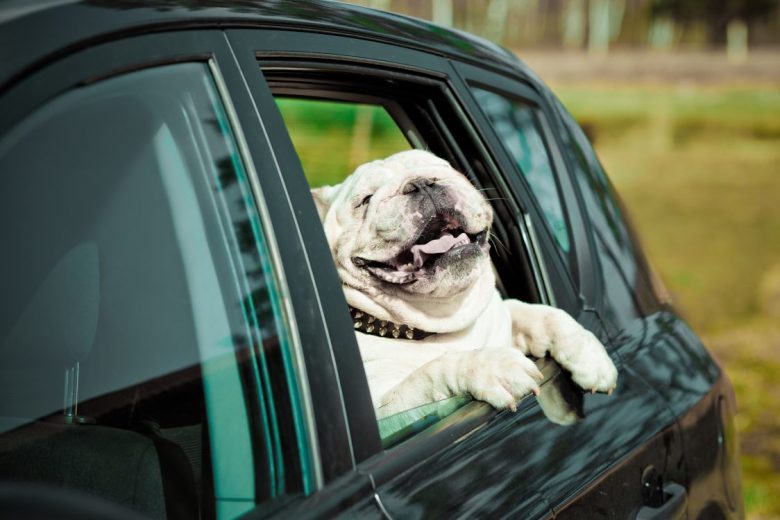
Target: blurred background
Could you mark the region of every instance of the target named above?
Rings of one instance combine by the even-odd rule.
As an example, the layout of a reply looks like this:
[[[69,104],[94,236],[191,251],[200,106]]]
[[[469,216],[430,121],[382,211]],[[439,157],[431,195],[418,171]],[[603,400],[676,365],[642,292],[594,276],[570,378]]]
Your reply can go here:
[[[744,497],[749,519],[780,519],[780,347],[780,1],[772,0],[366,0],[349,2],[404,14],[478,34],[511,49],[546,81],[589,134],[617,190],[625,200],[652,264],[665,282],[676,305],[725,367],[735,387],[739,405],[738,426],[741,437]]]

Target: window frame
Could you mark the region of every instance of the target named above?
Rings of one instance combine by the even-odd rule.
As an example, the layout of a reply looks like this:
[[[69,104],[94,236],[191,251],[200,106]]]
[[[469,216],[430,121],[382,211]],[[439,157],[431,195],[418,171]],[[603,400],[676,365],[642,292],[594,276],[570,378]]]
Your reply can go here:
[[[221,29],[204,29],[140,35],[111,40],[84,48],[75,46],[52,62],[13,83],[4,93],[0,105],[0,134],[4,134],[38,107],[69,90],[134,71],[187,62],[200,63],[206,66],[226,115],[252,191],[252,211],[258,212],[274,273],[275,283],[284,315],[282,326],[289,332],[296,377],[301,371],[300,336],[302,331],[315,336],[321,335],[326,326],[320,320],[308,320],[302,325],[291,302],[312,298],[314,291],[306,279],[299,280],[292,288],[286,283],[284,266],[290,268],[291,264],[282,257],[283,250],[295,253],[297,236],[280,238],[273,230],[279,223],[292,220],[292,207],[267,207],[267,199],[280,199],[284,196],[279,185],[266,180],[274,175],[257,175],[252,164],[264,164],[264,174],[273,169],[280,176],[279,163],[275,161],[267,139],[246,140],[243,134],[254,131],[251,135],[265,135],[261,121],[254,118],[253,105],[232,51]],[[207,476],[205,483],[213,483],[212,510],[205,515],[234,516],[260,505],[268,507],[279,502],[269,498],[256,485],[267,480],[267,476],[257,476],[269,470],[259,466],[256,455],[240,461],[230,460],[231,466],[213,460],[209,459],[203,465],[215,474]],[[302,401],[305,444],[293,458],[294,463],[302,466],[304,492],[311,492],[321,486],[322,471],[312,417],[304,412],[309,411],[307,379],[299,377],[290,382],[285,375],[272,377],[280,379],[278,386],[288,388]],[[264,444],[265,431],[249,415],[252,410],[251,403],[262,392],[263,382],[243,375],[235,383],[243,397],[240,404],[250,428],[247,452],[252,453]],[[248,471],[254,475],[255,488],[249,497],[242,472]],[[215,443],[213,435],[209,434],[211,444]],[[299,242],[296,248],[300,251],[303,247]]]
[[[419,82],[443,85],[449,105],[492,175],[501,183],[515,183],[501,172],[495,151],[483,138],[464,89],[465,85],[450,60],[427,53],[371,41],[339,36],[290,31],[227,29],[227,34],[232,44],[240,51],[238,58],[254,96],[262,99],[263,106],[269,110],[274,106],[270,87],[261,79],[260,64],[299,63],[302,67],[334,68],[381,75],[391,78],[412,78]],[[426,457],[452,446],[455,440],[462,438],[487,425],[497,416],[507,415],[481,402],[471,402],[427,430],[387,451],[381,450],[368,388],[353,331],[338,277],[332,262],[320,267],[322,278],[317,281],[329,286],[328,300],[324,302],[331,312],[327,315],[330,333],[344,347],[334,354],[339,372],[339,382],[350,427],[352,447],[358,469],[371,474],[373,485],[380,486]],[[288,173],[284,180],[291,183],[290,192],[296,203],[305,206],[302,211],[317,215],[306,185],[302,186],[305,177],[279,111],[275,114],[264,113],[265,120],[274,127],[271,132],[274,149],[287,161]],[[516,206],[518,215],[524,216],[513,223],[522,231],[522,242],[527,250],[540,264],[536,269],[545,269],[540,249],[547,246],[534,235],[534,222],[541,222],[535,207],[524,206],[528,196],[518,197],[524,188],[504,185],[503,189]],[[313,243],[305,240],[312,256],[322,259],[323,254],[330,255],[318,217],[317,230],[306,230]],[[560,371],[556,363],[543,364],[543,370],[548,379]],[[539,405],[532,399],[523,399],[520,405],[520,410]],[[533,280],[541,294],[545,294],[540,273]],[[351,398],[355,391],[363,392],[362,399]],[[570,294],[567,301],[576,302],[575,295]]]

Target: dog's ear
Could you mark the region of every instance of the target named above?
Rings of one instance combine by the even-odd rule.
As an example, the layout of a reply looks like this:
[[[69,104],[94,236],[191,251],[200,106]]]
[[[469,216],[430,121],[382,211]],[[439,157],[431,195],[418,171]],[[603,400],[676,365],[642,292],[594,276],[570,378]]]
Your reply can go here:
[[[321,221],[324,221],[325,216],[337,192],[340,185],[334,186],[322,186],[311,190],[312,195]]]

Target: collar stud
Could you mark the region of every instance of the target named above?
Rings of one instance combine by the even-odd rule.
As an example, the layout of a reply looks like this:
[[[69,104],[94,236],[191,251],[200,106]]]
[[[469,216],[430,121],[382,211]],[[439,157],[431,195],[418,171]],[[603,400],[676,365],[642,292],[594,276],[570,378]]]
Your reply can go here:
[[[384,320],[378,320],[376,317],[352,307],[349,307],[350,314],[353,320],[353,326],[355,330],[362,333],[384,337],[391,336],[396,339],[421,340],[435,333],[419,330],[405,324],[400,324]]]

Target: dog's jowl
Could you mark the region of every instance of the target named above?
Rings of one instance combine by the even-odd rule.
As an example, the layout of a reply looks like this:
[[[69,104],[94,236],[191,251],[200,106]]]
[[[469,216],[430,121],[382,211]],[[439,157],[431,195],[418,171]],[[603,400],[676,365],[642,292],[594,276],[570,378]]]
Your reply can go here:
[[[515,409],[519,399],[532,392],[538,394],[541,374],[528,355],[543,357],[548,353],[571,374],[574,382],[587,391],[611,392],[617,384],[617,371],[599,340],[562,310],[547,306],[502,299],[496,289],[488,242],[493,215],[491,206],[471,183],[444,160],[424,151],[411,150],[362,165],[340,184],[312,190],[353,319],[374,405],[380,418],[436,400],[468,394],[497,408]]]

